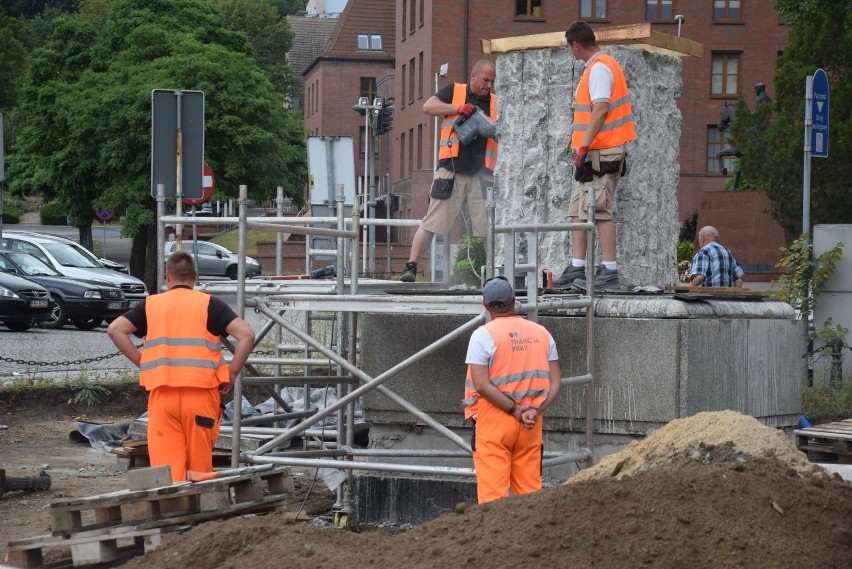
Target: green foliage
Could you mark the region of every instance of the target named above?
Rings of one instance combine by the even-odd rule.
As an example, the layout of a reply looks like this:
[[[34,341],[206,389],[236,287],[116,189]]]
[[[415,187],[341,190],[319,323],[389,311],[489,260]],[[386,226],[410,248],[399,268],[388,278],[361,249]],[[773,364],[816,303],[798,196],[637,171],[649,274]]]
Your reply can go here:
[[[829,384],[822,383],[812,386],[804,386],[802,392],[802,413],[812,421],[822,419],[832,419],[840,416],[847,417],[852,415],[852,383],[848,382],[839,388],[832,388]]]
[[[457,255],[456,261],[453,266],[453,271],[451,280],[455,284],[464,284],[477,287],[481,285],[481,280],[480,276],[481,268],[486,262],[486,257],[484,245],[484,239],[480,237],[472,237],[468,235],[463,235],[460,240]]]
[[[814,337],[819,340],[825,345],[836,338],[844,339],[847,334],[848,334],[849,330],[841,325],[840,324],[834,325],[832,318],[827,318],[822,328],[815,330]]]
[[[111,392],[104,386],[90,381],[82,380],[71,384],[72,396],[69,402],[71,404],[77,405],[81,404],[89,407],[93,407],[99,404],[103,396],[110,395]]]
[[[847,2],[827,2],[815,0],[774,0],[775,8],[787,19],[790,43],[777,59],[774,80],[775,95],[773,105],[763,105],[753,114],[744,105],[738,108],[730,132],[736,147],[742,154],[740,161],[745,176],[765,191],[772,203],[769,212],[791,235],[809,230],[801,227],[802,218],[804,95],[806,77],[821,67],[828,75],[831,91],[831,109],[830,152],[828,158],[812,159],[810,212],[812,223],[845,223],[852,218],[852,200],[848,199],[848,182],[852,175],[852,162],[848,158],[852,150],[852,122],[847,119],[852,111],[852,76],[848,54],[852,52],[852,13]]]
[[[723,187],[724,191],[751,191],[759,189],[757,185],[746,177],[747,176],[740,175],[736,189],[734,189],[734,182],[736,178],[736,175],[728,178],[725,182]],[[733,160],[732,168],[735,174],[741,170],[740,160]]]
[[[4,192],[2,219],[4,224],[16,224],[20,222],[20,218],[24,210],[24,205],[21,199]]]
[[[46,204],[39,210],[41,222],[44,225],[67,225],[67,213],[65,208],[58,202],[54,201]]]
[[[681,223],[679,230],[678,241],[681,242],[688,242],[695,243],[698,230],[698,220],[699,216],[697,211],[695,211]]]
[[[691,241],[683,241],[677,244],[677,260],[679,264],[684,261],[688,262],[692,259],[695,248],[695,243]]]
[[[804,233],[788,247],[782,249],[783,255],[776,267],[786,272],[778,281],[779,286],[775,294],[777,298],[787,303],[800,312],[801,318],[806,319],[813,312],[815,295],[822,287],[833,271],[837,262],[841,257],[843,244],[839,243],[815,259],[813,257],[813,246],[808,234]]]

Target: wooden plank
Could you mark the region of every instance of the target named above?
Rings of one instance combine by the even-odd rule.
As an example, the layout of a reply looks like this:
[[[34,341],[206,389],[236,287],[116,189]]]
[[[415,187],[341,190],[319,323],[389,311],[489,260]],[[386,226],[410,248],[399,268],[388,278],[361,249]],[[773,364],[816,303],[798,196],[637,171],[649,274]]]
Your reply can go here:
[[[698,296],[702,295],[709,296],[733,296],[762,298],[766,297],[767,293],[763,291],[753,291],[747,288],[725,287],[693,287],[686,285],[668,285],[663,288],[666,292],[689,293]]]
[[[703,44],[691,40],[652,30],[650,21],[637,24],[633,24],[595,29],[595,36],[599,44],[622,43],[634,47],[660,52],[679,57],[686,56],[703,57]],[[566,46],[565,31],[481,40],[482,52],[488,54],[496,54],[529,49],[542,49]]]

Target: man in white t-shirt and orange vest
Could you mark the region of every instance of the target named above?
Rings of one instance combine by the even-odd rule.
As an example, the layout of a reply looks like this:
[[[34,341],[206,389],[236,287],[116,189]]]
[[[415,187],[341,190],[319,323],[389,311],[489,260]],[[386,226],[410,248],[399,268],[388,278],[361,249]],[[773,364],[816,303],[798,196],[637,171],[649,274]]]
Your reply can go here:
[[[480,60],[472,67],[469,84],[453,83],[442,88],[424,103],[423,112],[431,116],[443,116],[439,142],[438,167],[434,174],[428,210],[412,241],[409,259],[400,278],[404,282],[415,282],[419,261],[435,234],[448,235],[460,213],[464,215],[466,229],[474,236],[482,237],[485,233],[485,189],[493,180],[493,173],[497,159],[497,141],[492,138],[477,137],[466,145],[462,144],[453,127],[459,117],[469,118],[478,108],[493,121],[497,121],[496,97],[493,92],[495,77],[495,64],[488,60]]]
[[[600,241],[602,264],[594,278],[594,287],[600,289],[620,289],[616,256],[616,229],[613,219],[614,194],[617,182],[625,170],[626,159],[625,144],[636,138],[629,92],[622,68],[612,57],[600,50],[592,29],[586,22],[576,22],[570,26],[565,35],[568,46],[575,58],[583,60],[586,66],[576,92],[571,147],[575,152],[575,178],[578,183],[571,197],[568,213],[570,219],[585,222],[587,218],[587,192],[589,187],[595,187],[595,224]],[[585,275],[587,235],[585,231],[574,231],[571,238],[573,254],[570,264],[554,282],[555,287],[586,286]]]
[[[515,300],[513,289],[504,277],[496,277],[486,282],[483,288],[483,303],[492,320],[475,331],[471,337],[466,358],[468,370],[464,393],[465,418],[474,421],[473,458],[476,473],[479,504],[504,497],[535,492],[542,487],[541,471],[543,424],[543,412],[556,398],[562,383],[554,339],[544,327],[514,313]]]

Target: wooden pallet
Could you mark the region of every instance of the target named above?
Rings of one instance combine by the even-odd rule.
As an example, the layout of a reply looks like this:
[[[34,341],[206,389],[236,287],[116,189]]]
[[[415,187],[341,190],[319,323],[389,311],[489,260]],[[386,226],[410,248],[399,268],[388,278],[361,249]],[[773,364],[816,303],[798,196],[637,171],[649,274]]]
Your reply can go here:
[[[102,495],[54,502],[50,505],[52,521],[51,527],[53,535],[63,535],[111,527],[131,525],[139,529],[152,528],[165,525],[193,523],[251,512],[268,511],[279,508],[293,490],[289,467],[273,470],[194,483],[184,482],[162,487],[139,491],[124,490]]]
[[[795,430],[796,442],[798,448],[807,454],[809,459],[815,462],[832,462],[842,464],[852,464],[852,418],[842,421],[823,424],[808,428]]]
[[[122,560],[145,553],[172,539],[179,534],[180,525],[169,525],[160,527],[141,529],[133,527],[118,527],[78,533],[62,536],[48,535],[9,542],[5,556],[4,563],[23,569],[46,567],[53,569],[85,566]],[[46,552],[57,548],[70,548],[70,556],[45,564],[44,559]]]

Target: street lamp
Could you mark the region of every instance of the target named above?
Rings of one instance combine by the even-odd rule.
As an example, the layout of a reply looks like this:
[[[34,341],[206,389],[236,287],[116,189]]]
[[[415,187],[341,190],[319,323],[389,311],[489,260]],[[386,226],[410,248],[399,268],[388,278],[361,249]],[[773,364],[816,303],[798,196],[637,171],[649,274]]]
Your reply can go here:
[[[674,17],[674,21],[677,22],[678,26],[678,34],[677,32],[678,37],[681,37],[681,26],[682,24],[685,20],[686,19],[684,15],[677,15]]]

